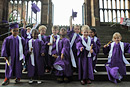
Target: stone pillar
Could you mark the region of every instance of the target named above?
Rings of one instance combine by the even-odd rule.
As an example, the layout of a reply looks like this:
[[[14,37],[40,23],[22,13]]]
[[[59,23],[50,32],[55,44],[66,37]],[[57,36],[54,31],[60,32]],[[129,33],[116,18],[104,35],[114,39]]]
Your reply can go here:
[[[99,8],[99,0],[86,0],[84,1],[85,5],[85,9],[87,10],[84,11],[85,13],[84,12],[85,16],[85,24],[89,25],[90,26],[100,26],[100,21]]]
[[[42,5],[41,8],[41,24],[47,25],[48,23],[47,19],[48,20],[47,18],[49,17],[47,17],[48,15],[48,0],[41,0]]]
[[[99,5],[99,0],[94,0],[94,12],[95,20],[95,24],[96,26],[100,26],[100,18]]]
[[[0,0],[0,21],[5,20],[9,19],[8,18],[8,0]]]

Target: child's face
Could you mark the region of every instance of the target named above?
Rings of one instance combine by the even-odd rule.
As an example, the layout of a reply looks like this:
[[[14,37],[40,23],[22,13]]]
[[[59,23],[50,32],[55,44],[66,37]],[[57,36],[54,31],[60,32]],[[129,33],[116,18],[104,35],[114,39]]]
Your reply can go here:
[[[92,37],[96,36],[95,35],[94,32],[90,30],[89,32],[89,36]]]
[[[83,30],[82,33],[84,37],[88,37],[89,35],[89,31],[87,30]]]
[[[119,43],[121,41],[121,37],[115,37],[113,38],[114,42]]]
[[[64,29],[61,29],[60,31],[60,35],[66,35],[67,33],[68,32]]]
[[[41,29],[40,32],[41,35],[45,35],[46,33],[46,29]]]
[[[27,29],[27,32],[30,33],[31,29]]]
[[[80,27],[75,27],[74,30],[75,33],[79,34],[80,32]]]
[[[19,33],[19,28],[15,28],[11,30],[11,32],[13,36],[17,36]]]
[[[32,35],[33,39],[37,39],[38,37],[38,32],[32,32]]]
[[[58,29],[52,29],[52,33],[55,35],[57,35],[58,31],[59,33]]]

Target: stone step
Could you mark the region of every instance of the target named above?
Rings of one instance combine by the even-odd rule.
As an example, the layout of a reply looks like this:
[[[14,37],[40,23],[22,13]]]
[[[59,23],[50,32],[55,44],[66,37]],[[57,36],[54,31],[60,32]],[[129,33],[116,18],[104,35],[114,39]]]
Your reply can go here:
[[[104,61],[100,64],[98,62],[96,65],[96,70],[99,71],[105,71],[106,69],[105,68],[105,64],[107,61],[108,60]],[[0,63],[0,70],[3,69],[5,69],[5,63]],[[130,71],[130,65],[126,65],[127,69],[127,71]],[[130,60],[129,59],[129,61],[130,61]]]
[[[94,73],[94,80],[97,81],[101,81],[99,80],[104,81],[108,81],[108,79],[107,72],[96,72],[98,73]],[[42,80],[56,80],[56,76],[53,75],[49,73],[45,73],[44,76],[41,77]],[[124,76],[123,81],[130,81],[130,71],[129,73],[128,71],[126,76]],[[77,81],[78,79],[78,73],[73,73],[72,79],[74,80],[72,81]],[[4,78],[5,76],[5,70],[1,70],[0,73],[0,78]],[[27,75],[27,72],[24,72],[22,75],[22,79],[29,79]]]

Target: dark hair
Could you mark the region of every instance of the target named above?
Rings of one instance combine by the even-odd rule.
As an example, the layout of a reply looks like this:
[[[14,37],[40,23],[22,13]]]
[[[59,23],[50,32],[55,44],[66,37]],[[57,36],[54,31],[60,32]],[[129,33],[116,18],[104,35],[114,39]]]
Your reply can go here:
[[[32,35],[33,33],[37,33],[38,35],[38,30],[37,29],[33,29],[32,31]]]
[[[90,29],[93,33],[94,31],[94,33],[97,38],[96,28],[92,28]]]

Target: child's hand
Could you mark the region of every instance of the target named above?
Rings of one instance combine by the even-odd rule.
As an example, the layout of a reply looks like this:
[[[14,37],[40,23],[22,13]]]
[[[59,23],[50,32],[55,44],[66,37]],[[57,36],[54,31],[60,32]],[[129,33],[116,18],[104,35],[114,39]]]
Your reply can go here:
[[[92,50],[91,48],[90,53],[93,53],[93,49]]]
[[[85,47],[81,47],[80,50],[82,52],[84,48]]]
[[[49,45],[49,46],[53,44],[51,43],[46,44]]]
[[[42,52],[41,56],[45,56],[44,52],[43,54]]]
[[[59,57],[55,54],[53,54],[52,57],[56,58]]]
[[[104,45],[104,48],[108,47],[106,46],[108,45]]]
[[[64,58],[64,54],[62,52],[61,57],[62,60]]]

